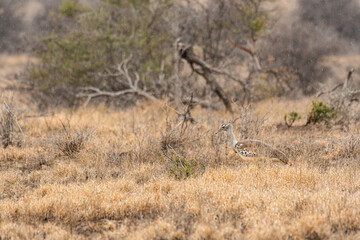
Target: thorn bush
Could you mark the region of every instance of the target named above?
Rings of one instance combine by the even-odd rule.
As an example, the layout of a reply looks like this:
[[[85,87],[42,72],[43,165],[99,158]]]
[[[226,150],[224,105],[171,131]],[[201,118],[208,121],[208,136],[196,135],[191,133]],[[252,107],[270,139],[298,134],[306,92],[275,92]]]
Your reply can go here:
[[[313,101],[312,104],[312,108],[308,115],[307,121],[306,125],[311,124],[315,124],[323,122],[328,123],[332,120],[337,118],[337,111],[332,107],[327,106],[324,102],[320,101]]]

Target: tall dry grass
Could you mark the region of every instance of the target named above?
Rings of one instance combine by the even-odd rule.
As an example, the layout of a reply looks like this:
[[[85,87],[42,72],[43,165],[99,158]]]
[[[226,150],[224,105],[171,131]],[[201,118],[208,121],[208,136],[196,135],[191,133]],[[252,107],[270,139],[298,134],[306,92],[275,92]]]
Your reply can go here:
[[[163,103],[148,105],[144,104],[130,109],[115,111],[100,107],[92,109],[63,110],[53,116],[24,119],[20,121],[27,138],[25,146],[11,146],[0,152],[0,239],[156,239],[360,239],[360,170],[359,127],[354,125],[349,132],[323,126],[301,127],[302,122],[290,129],[282,125],[283,116],[291,108],[304,115],[310,105],[311,99],[294,101],[279,99],[255,104],[250,114],[244,114],[239,107],[235,115],[196,107],[192,113],[196,121],[183,132],[174,129],[177,123],[177,115]],[[291,163],[287,165],[273,162],[265,156],[242,161],[225,141],[225,136],[214,134],[222,121],[233,119],[242,115],[244,119],[238,121],[235,129],[238,136],[244,129],[239,123],[248,122],[246,133],[277,147],[288,155]],[[75,151],[68,155],[65,147],[76,143]],[[267,121],[260,124],[256,119],[263,119],[265,113]],[[68,127],[65,133],[62,123]]]

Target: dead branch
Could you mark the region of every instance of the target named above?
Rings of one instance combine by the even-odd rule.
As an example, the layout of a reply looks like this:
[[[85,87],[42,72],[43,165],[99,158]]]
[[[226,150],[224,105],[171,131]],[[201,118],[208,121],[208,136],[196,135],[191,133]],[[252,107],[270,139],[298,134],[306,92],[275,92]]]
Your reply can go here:
[[[210,65],[204,61],[194,54],[192,46],[182,43],[179,38],[176,43],[178,53],[180,57],[188,62],[191,67],[193,71],[202,76],[206,80],[207,84],[211,86],[212,89],[218,96],[222,101],[228,111],[232,112],[231,104],[228,98],[222,88],[217,81],[213,74],[219,74],[238,82],[242,85],[245,91],[249,90],[248,89],[246,82],[237,78],[226,72],[215,68]]]
[[[252,39],[252,46],[253,50],[250,49],[235,43],[232,41],[228,39],[227,38],[227,42],[231,43],[231,44],[237,48],[242,49],[240,50],[244,51],[249,54],[252,58],[254,62],[255,66],[257,70],[258,71],[262,71],[262,67],[261,69],[259,58],[255,50],[255,46],[254,46],[256,41],[253,37]]]
[[[351,79],[352,73],[353,75],[354,70],[352,67],[349,71],[346,79],[343,86],[343,90],[346,90],[348,88],[348,84]]]
[[[193,98],[192,100],[192,104],[196,105],[198,104],[203,108],[218,109],[218,105],[214,104],[214,103],[202,100],[197,98]],[[184,98],[183,100],[182,98],[182,103],[185,104],[189,104],[191,99],[189,98]]]
[[[231,43],[231,44],[240,49],[246,52],[252,56],[253,56],[253,52],[249,49],[240,45],[239,45],[235,43],[229,39],[227,39],[227,42]]]
[[[346,78],[343,83],[340,83],[336,85],[331,89],[327,91],[320,91],[317,95],[317,97],[322,96],[320,95],[326,94],[326,96],[329,100],[331,104],[338,112],[337,116],[336,123],[348,128],[350,123],[358,120],[358,107],[353,105],[354,102],[359,101],[360,95],[360,89],[353,89],[351,82],[354,70],[353,68],[349,70]]]
[[[192,125],[193,124],[196,122],[194,118],[192,117],[191,113],[191,109],[193,109],[195,105],[194,106],[193,99],[193,95],[192,93],[190,100],[190,102],[188,103],[186,108],[184,112],[179,115],[178,120],[179,121],[181,122],[181,131],[183,132],[187,129],[188,123],[189,121]]]
[[[84,104],[85,106],[94,98],[102,96],[116,97],[127,94],[135,94],[146,98],[153,101],[157,101],[157,98],[156,98],[148,92],[145,85],[141,89],[138,85],[140,78],[139,74],[135,71],[132,72],[135,77],[131,76],[128,65],[132,57],[131,55],[127,58],[120,64],[116,68],[116,72],[112,72],[108,69],[106,75],[102,75],[108,77],[110,76],[115,77],[116,81],[127,86],[129,88],[124,90],[116,91],[110,91],[102,90],[96,87],[86,87],[80,88],[81,92],[76,95],[79,99],[85,97],[87,98]],[[162,72],[159,77],[163,78]]]
[[[336,85],[330,90],[326,91],[319,91],[317,95],[315,96],[319,97],[325,94],[328,94],[333,92],[337,89],[345,85],[343,84],[345,83],[340,83]]]
[[[322,90],[318,92],[317,97],[319,97],[323,95],[324,94],[329,94],[335,91],[339,88],[340,88],[341,86],[343,91],[347,90],[349,81],[351,80],[352,75],[354,71],[354,70],[355,69],[351,68],[348,73],[347,77],[343,83],[340,83],[334,86],[334,87],[327,91],[324,91]],[[351,92],[353,92],[352,90]]]

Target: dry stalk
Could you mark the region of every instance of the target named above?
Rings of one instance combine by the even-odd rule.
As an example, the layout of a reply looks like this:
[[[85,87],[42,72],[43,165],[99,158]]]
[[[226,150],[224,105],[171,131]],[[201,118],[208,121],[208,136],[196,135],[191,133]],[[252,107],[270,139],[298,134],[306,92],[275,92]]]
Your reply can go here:
[[[61,135],[55,140],[55,144],[58,148],[62,155],[70,157],[73,156],[78,153],[84,148],[86,143],[90,138],[92,134],[92,132],[91,132],[86,129],[79,129],[75,131],[71,129],[70,124],[66,125],[61,121],[61,123],[63,131]]]
[[[21,133],[23,138],[23,142],[25,143],[25,136],[21,127],[18,122],[17,116],[14,112],[13,103],[13,102],[12,98],[9,104],[5,101],[3,102],[2,107],[2,113],[0,118],[1,132],[1,139],[3,147],[6,148],[13,143],[14,127],[14,125],[16,125]]]
[[[267,113],[261,117],[256,116],[255,118],[254,116],[251,105],[246,105],[248,106],[240,107],[240,116],[232,121],[234,124],[239,118],[240,120],[239,129],[241,137],[244,139],[255,138],[259,137],[263,129],[263,127],[265,123],[268,119],[268,114],[270,113]]]

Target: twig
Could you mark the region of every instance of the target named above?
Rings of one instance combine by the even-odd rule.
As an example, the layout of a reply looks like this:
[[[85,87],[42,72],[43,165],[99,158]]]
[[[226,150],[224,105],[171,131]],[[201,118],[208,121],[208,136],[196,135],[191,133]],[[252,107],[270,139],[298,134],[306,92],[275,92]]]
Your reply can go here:
[[[15,121],[16,125],[18,128],[23,138],[24,145],[26,142],[26,138],[24,133],[19,123],[18,124],[18,119],[16,115],[13,112],[12,107],[10,107],[4,100],[3,105],[4,107],[12,119]]]
[[[185,169],[186,169],[181,160],[181,158],[173,148],[170,144],[169,146],[178,158],[180,163],[184,170]],[[171,160],[169,157],[168,158]]]
[[[334,86],[331,90],[327,91],[320,91],[317,95],[318,98],[324,94],[329,94],[335,91],[339,88],[342,87],[342,91],[344,91],[348,89],[348,84],[351,79],[352,75],[355,69],[351,68],[348,73],[347,77],[343,83],[340,83]],[[356,93],[360,91],[352,91],[348,92],[351,94],[358,94]]]

